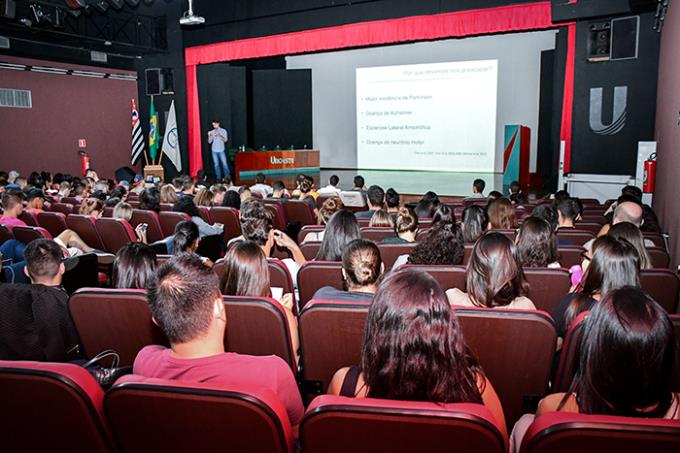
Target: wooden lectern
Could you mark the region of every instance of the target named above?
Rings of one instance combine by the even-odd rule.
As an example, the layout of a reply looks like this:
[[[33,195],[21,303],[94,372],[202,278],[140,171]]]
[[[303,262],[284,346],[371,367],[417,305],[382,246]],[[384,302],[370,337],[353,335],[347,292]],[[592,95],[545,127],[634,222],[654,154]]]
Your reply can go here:
[[[144,176],[145,182],[148,177],[148,176],[159,177],[163,182],[164,180],[164,170],[162,165],[146,165],[143,170],[144,172]]]

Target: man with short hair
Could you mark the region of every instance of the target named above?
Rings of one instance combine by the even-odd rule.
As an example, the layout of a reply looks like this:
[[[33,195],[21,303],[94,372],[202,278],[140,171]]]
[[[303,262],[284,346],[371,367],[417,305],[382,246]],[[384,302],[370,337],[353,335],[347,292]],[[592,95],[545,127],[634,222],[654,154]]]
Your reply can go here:
[[[193,197],[194,195],[196,184],[195,180],[189,175],[184,175],[181,180],[182,184],[182,191],[181,196],[189,196]]]
[[[509,186],[509,195],[512,196],[512,195],[522,193],[522,189],[521,184],[517,181],[512,181]]]
[[[472,190],[472,194],[469,198],[485,198],[484,194],[483,194],[486,185],[484,180],[480,179],[475,179],[473,182]]]
[[[251,192],[255,192],[261,194],[263,198],[267,198],[273,191],[273,187],[265,183],[267,179],[263,173],[258,173],[256,176],[256,184],[250,187]]]
[[[367,198],[368,210],[355,212],[355,217],[358,219],[368,219],[372,218],[375,212],[383,209],[384,205],[385,195],[385,191],[381,187],[376,185],[373,185],[369,187],[367,194]]]
[[[208,132],[208,141],[211,147],[215,176],[218,181],[224,176],[230,174],[229,166],[227,161],[226,146],[229,137],[227,132],[224,128],[220,127],[220,121],[216,119],[212,121],[213,129]]]
[[[69,296],[61,286],[65,265],[62,259],[62,249],[56,242],[46,239],[36,239],[27,245],[24,251],[25,264],[24,273],[30,278],[31,284],[2,285],[0,291],[3,302],[0,306],[0,314],[4,327],[0,331],[0,354],[4,359],[15,360],[30,360],[63,362],[79,359],[78,336],[69,314],[67,306]]]
[[[200,257],[188,253],[170,259],[158,269],[156,278],[148,285],[148,302],[154,320],[165,333],[170,343],[170,348],[154,345],[143,348],[134,360],[133,372],[144,377],[167,379],[190,383],[211,383],[216,385],[255,386],[269,389],[276,394],[285,407],[292,425],[296,427],[301,421],[304,411],[301,398],[291,369],[281,358],[274,356],[254,356],[225,352],[224,345],[227,317],[217,275],[202,263]]]
[[[285,185],[282,181],[275,181],[272,185],[272,192],[269,199],[285,201],[288,199],[288,194]]]
[[[37,214],[44,211],[45,200],[45,196],[43,191],[37,188],[33,188],[26,193],[27,200],[27,204],[26,211],[37,216]]]
[[[580,215],[580,210],[578,202],[573,198],[568,198],[563,200],[557,205],[558,221],[558,229],[575,229],[575,223],[578,219]]]
[[[329,179],[329,184],[326,186],[318,190],[318,195],[326,195],[339,196],[342,190],[338,187],[339,181],[339,177],[336,175],[332,175]]]
[[[0,216],[0,224],[4,224],[11,227],[18,226],[27,226],[26,223],[18,218],[23,212],[23,200],[24,196],[23,192],[12,190],[10,191],[2,192],[1,202],[3,210],[2,216]]]

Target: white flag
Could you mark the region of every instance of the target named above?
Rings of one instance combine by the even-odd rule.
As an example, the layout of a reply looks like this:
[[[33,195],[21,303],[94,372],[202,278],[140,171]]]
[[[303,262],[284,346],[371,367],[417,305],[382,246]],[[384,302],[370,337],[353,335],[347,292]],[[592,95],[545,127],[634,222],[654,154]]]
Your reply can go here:
[[[178,171],[182,172],[182,165],[180,149],[177,131],[177,125],[174,102],[174,99],[171,105],[165,130],[165,133],[162,147],[162,151],[171,161]]]

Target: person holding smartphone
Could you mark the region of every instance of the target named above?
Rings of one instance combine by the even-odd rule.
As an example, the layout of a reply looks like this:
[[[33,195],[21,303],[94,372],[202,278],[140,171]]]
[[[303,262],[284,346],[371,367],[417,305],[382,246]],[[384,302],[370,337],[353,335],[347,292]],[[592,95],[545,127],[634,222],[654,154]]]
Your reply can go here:
[[[226,130],[220,126],[220,121],[216,119],[212,121],[213,129],[208,132],[208,141],[211,146],[213,164],[216,179],[219,180],[226,176],[230,176],[230,171],[227,159],[226,150],[226,144],[228,141],[228,134]]]

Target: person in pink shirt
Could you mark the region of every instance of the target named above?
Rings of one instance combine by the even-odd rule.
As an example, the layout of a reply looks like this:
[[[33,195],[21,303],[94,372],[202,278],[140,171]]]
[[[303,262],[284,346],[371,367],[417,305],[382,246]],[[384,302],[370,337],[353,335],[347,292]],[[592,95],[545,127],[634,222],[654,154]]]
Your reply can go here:
[[[16,191],[11,191],[2,193],[1,204],[2,202],[3,213],[0,219],[0,223],[11,227],[20,226],[27,226],[26,223],[18,218],[23,213],[23,193]]]
[[[154,320],[165,333],[170,343],[170,348],[154,345],[146,347],[139,352],[134,362],[132,373],[146,377],[175,380],[190,383],[213,383],[221,385],[255,385],[270,389],[277,395],[286,408],[291,423],[295,429],[300,422],[304,413],[301,397],[292,371],[288,364],[277,356],[254,356],[224,352],[224,341],[227,319],[218,277],[209,267],[205,266],[199,256],[191,253],[185,253],[171,258],[158,269],[156,279],[147,284],[149,305]]]

